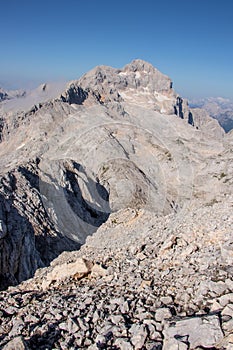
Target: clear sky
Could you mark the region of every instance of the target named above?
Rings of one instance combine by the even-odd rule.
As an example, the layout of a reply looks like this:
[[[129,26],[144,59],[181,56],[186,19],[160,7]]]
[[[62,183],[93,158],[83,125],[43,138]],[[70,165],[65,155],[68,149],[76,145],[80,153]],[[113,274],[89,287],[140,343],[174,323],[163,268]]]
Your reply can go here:
[[[150,62],[173,80],[175,90],[185,97],[194,97],[222,96],[233,100],[233,0],[145,0],[141,1],[121,0],[116,1],[106,0],[70,0],[66,1],[54,0],[6,0],[0,2],[0,84],[10,87],[28,86],[51,80],[68,80],[75,79],[96,65],[104,64],[119,68],[136,58],[140,58]]]

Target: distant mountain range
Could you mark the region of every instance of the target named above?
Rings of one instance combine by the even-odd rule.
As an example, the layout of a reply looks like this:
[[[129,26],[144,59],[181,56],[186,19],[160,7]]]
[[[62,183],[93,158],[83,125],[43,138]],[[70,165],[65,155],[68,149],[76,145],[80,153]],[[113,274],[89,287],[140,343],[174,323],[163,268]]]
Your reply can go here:
[[[190,107],[197,108],[202,108],[206,110],[209,114],[209,115],[215,119],[217,119],[219,123],[223,128],[226,132],[228,132],[233,129],[233,102],[228,99],[223,98],[219,97],[215,98],[213,97],[209,97],[211,98],[204,98],[199,100],[195,100],[191,101],[190,106]]]
[[[26,95],[26,91],[24,90],[4,90],[4,89],[0,87],[0,102],[7,100],[9,100],[19,97],[24,97]]]

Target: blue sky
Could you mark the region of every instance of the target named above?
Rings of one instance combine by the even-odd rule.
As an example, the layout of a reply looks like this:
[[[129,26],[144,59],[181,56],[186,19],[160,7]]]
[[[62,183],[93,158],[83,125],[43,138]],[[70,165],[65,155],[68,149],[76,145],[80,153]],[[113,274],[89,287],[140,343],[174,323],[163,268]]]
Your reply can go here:
[[[173,80],[175,90],[185,97],[222,96],[233,100],[233,0],[169,0],[119,1],[93,0],[86,1],[72,0],[67,1],[53,0],[19,0],[1,1],[0,8],[0,84],[10,87],[31,86],[46,81],[75,79],[96,65],[103,64],[120,68],[135,58],[140,58],[150,62]]]

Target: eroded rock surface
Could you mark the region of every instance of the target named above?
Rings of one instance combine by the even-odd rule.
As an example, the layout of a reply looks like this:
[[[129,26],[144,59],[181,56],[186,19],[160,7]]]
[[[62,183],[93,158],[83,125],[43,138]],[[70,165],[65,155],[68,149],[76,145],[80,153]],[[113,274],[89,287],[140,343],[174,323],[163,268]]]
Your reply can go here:
[[[24,349],[146,349],[151,350],[231,349],[233,322],[233,287],[232,270],[233,256],[232,177],[233,171],[232,132],[225,135],[216,122],[200,110],[190,110],[187,102],[175,93],[170,79],[146,62],[137,59],[122,69],[101,66],[96,68],[78,80],[70,83],[55,99],[42,101],[24,110],[4,109],[8,102],[1,103],[0,184],[0,258],[1,290],[11,286],[0,294],[0,347],[4,349],[18,347]],[[37,90],[43,95],[50,88],[46,85]]]

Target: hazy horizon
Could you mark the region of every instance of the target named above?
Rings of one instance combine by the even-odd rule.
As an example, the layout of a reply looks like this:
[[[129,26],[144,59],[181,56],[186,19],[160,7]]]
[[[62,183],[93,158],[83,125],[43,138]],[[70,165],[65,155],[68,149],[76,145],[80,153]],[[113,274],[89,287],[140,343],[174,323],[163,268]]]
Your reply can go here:
[[[220,7],[218,1],[206,2],[198,0],[194,2],[188,2],[184,0],[156,2],[146,0],[142,3],[119,0],[116,5],[103,0],[96,2],[82,3],[72,0],[65,7],[63,2],[51,0],[47,2],[43,0],[35,3],[28,0],[14,1],[1,3],[0,26],[2,32],[1,45],[0,86],[7,88],[33,88],[44,82],[53,81],[67,81],[76,79],[97,65],[106,65],[121,68],[134,59],[138,58],[148,61],[163,73],[169,76],[173,80],[175,90],[182,96],[189,98],[215,97],[219,96],[233,100],[233,47],[232,43],[233,25],[231,17],[233,10],[233,1],[223,0]]]

